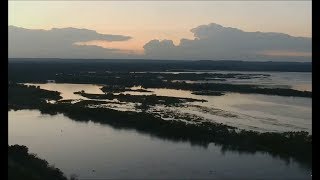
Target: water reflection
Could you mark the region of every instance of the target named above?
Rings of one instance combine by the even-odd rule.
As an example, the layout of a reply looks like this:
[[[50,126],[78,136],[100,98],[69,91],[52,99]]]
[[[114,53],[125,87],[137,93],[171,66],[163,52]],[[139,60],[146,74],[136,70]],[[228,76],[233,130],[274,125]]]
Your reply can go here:
[[[91,84],[79,84],[59,83],[47,83],[43,84],[35,83],[25,83],[25,85],[31,85],[40,86],[41,89],[44,89],[52,91],[57,91],[61,92],[62,100],[73,99],[88,99],[76,94],[73,93],[76,92],[83,90],[87,93],[98,94],[105,94],[99,89],[103,86]]]
[[[139,133],[133,130],[117,130],[107,125],[103,125],[91,122],[85,123],[74,121],[60,114],[52,116],[39,114],[39,111],[22,110],[22,111],[9,111],[9,144],[20,144],[28,146],[31,153],[37,153],[40,158],[45,158],[50,163],[59,168],[68,175],[74,173],[78,174],[81,179],[90,178],[151,178],[198,178],[219,179],[224,178],[228,179],[237,178],[258,178],[269,179],[280,178],[289,179],[293,178],[304,179],[311,179],[310,174],[310,169],[304,169],[294,162],[286,162],[263,153],[241,154],[237,151],[232,151],[226,146],[222,148],[218,145],[211,143],[205,148],[198,146],[192,146],[188,143],[182,142],[175,142],[171,140],[165,140]],[[95,170],[94,174],[91,170]]]
[[[257,76],[257,78],[247,79],[228,78],[223,81],[220,79],[211,80],[203,81],[192,81],[186,80],[187,83],[222,83],[239,84],[243,84],[264,85],[265,87],[276,88],[291,88],[296,90],[305,91],[312,91],[312,72],[274,72],[252,71],[217,71],[211,70],[209,71],[199,71],[177,72],[148,72],[151,73],[165,73],[169,74],[192,73],[201,74],[205,73],[214,74],[212,73],[226,74],[230,73],[243,74],[264,74],[271,75],[268,77],[261,77]],[[140,72],[143,73],[145,72]]]
[[[223,96],[216,96],[218,97],[208,96],[204,98],[209,102],[201,103],[196,102],[195,104],[201,105],[209,107],[213,107],[227,111],[237,115],[237,118],[225,118],[220,116],[219,118],[210,118],[220,122],[228,122],[238,127],[247,128],[255,130],[268,131],[289,131],[293,130],[298,131],[303,130],[311,133],[312,129],[312,99],[308,98],[292,97],[271,96],[267,95],[247,94],[230,93]],[[203,116],[208,116],[207,114],[203,113]]]
[[[250,94],[228,93],[223,96],[212,96],[194,95],[191,91],[159,88],[149,88],[145,89],[153,92],[135,92],[129,91],[123,92],[123,94],[140,95],[148,95],[155,94],[158,96],[165,96],[186,98],[201,99],[207,100],[207,102],[193,102],[188,104],[191,106],[183,107],[174,107],[169,109],[178,113],[186,113],[198,116],[214,122],[222,123],[239,128],[265,132],[266,131],[282,132],[287,131],[307,131],[312,133],[312,98],[272,96],[270,95]],[[31,84],[34,85],[38,85],[43,89],[62,92],[63,99],[88,99],[77,94],[72,93],[83,90],[88,93],[99,94],[104,94],[100,89],[102,86],[90,84],[61,84],[49,83],[47,84]],[[110,104],[110,102],[103,107],[124,111],[138,111],[133,103],[123,102],[127,104]],[[214,113],[208,113],[208,111],[203,111],[203,109],[209,109]],[[131,89],[141,89],[141,87],[134,87]],[[222,111],[225,113],[217,113],[216,110]],[[163,114],[167,108],[162,108]],[[196,109],[195,106],[201,107]],[[113,93],[117,95],[121,93]],[[161,110],[161,106],[157,109]]]

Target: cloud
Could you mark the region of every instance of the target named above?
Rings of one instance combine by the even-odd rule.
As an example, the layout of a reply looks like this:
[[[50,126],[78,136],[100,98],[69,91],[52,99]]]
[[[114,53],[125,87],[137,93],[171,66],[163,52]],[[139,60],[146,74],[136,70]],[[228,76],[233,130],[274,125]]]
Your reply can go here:
[[[145,44],[144,49],[147,58],[162,59],[192,59],[197,60],[201,59],[206,60],[252,60],[257,61],[261,60],[288,61],[311,61],[311,38],[301,37],[294,37],[283,33],[255,32],[246,32],[236,28],[224,27],[218,24],[212,23],[208,25],[202,25],[190,30],[194,35],[195,39],[181,39],[179,45],[175,46],[171,40],[152,40]]]
[[[9,57],[16,57],[31,58],[35,57],[48,58],[126,58],[128,54],[123,53],[118,49],[110,49],[104,48],[97,46],[93,46],[77,45],[76,43],[96,40],[109,41],[126,41],[132,38],[129,36],[118,35],[102,34],[98,33],[95,31],[86,29],[68,28],[53,28],[50,30],[43,30],[27,29],[13,26],[9,26]]]
[[[130,40],[131,36],[102,34],[92,30],[72,28],[54,28],[50,30],[43,30],[27,29],[13,26],[9,26],[9,58],[65,58],[110,59],[135,59],[139,58],[148,59],[163,59],[186,60],[237,60],[260,61],[311,61],[312,57],[311,48],[311,38],[303,37],[294,37],[283,33],[265,32],[246,32],[236,28],[228,27],[224,27],[218,24],[213,23],[199,26],[190,30],[194,35],[194,39],[181,39],[179,44],[175,45],[172,40],[159,40],[155,39],[150,41],[144,45],[144,55],[136,54],[131,52],[113,48],[105,48],[93,45],[84,45],[80,42],[96,41],[120,41],[124,42]]]

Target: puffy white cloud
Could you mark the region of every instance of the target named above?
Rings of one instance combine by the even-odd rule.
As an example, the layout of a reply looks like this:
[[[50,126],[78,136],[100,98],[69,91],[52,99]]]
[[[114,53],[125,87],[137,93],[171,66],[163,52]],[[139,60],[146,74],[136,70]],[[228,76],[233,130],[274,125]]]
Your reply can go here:
[[[286,34],[280,33],[250,32],[246,32],[239,29],[228,27],[224,27],[218,24],[212,23],[208,25],[202,25],[192,29],[191,32],[194,33],[194,39],[181,39],[180,44],[176,46],[169,40],[160,41],[158,40],[153,40],[147,43],[144,47],[147,58],[162,59],[192,59],[197,60],[201,59],[210,60],[252,60],[257,61],[261,60],[263,61],[267,60],[284,61],[311,61],[311,38],[301,37],[294,37]]]

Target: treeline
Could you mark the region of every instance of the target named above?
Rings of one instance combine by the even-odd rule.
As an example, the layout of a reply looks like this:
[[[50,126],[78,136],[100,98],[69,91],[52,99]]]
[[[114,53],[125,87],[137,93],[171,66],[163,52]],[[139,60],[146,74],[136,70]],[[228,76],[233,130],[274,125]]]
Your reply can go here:
[[[39,158],[34,154],[32,154],[28,153],[28,148],[25,146],[15,145],[11,145],[13,146],[8,146],[8,180],[68,180],[60,170],[51,165],[45,160]]]
[[[167,61],[145,60],[102,60],[98,61],[92,60],[68,60],[64,59],[58,60],[36,60],[30,59],[26,60],[22,59],[9,59],[8,70],[8,76],[10,80],[20,82],[45,81],[48,79],[54,79],[57,73],[72,74],[82,72],[104,72],[108,71],[117,72],[139,72],[143,71],[147,72],[168,71],[179,71],[202,70],[224,70],[228,71],[232,70],[239,71],[270,71],[293,72],[312,72],[312,64],[309,62],[304,63],[294,62],[257,62],[235,61]]]
[[[40,89],[40,87],[32,86],[28,86],[11,82],[9,82],[8,85],[8,108],[17,106],[20,108],[26,107],[41,106],[42,104],[46,104],[46,100],[57,100],[61,99],[60,92],[55,91],[51,91]]]
[[[222,70],[245,71],[271,71],[294,72],[312,72],[312,66],[311,62],[270,62],[237,61],[223,60],[219,61],[201,60],[196,61],[174,60],[136,60],[132,59],[126,60],[117,59],[113,60],[93,59],[43,59],[9,58],[9,73],[11,67],[25,67],[26,69],[51,70],[59,70],[72,72],[73,66],[75,71],[123,71],[127,72],[132,71],[155,71],[178,70],[178,71],[185,70]]]
[[[14,82],[37,82],[44,83],[50,79],[54,80],[58,83],[74,83],[97,84],[101,84],[108,85],[109,89],[114,86],[119,86],[112,91],[121,91],[128,90],[128,87],[135,86],[142,86],[145,88],[163,88],[189,90],[194,92],[195,94],[210,95],[222,94],[226,92],[253,93],[271,95],[306,97],[312,97],[312,92],[308,91],[301,91],[288,88],[267,88],[256,85],[252,85],[221,83],[194,83],[176,82],[174,81],[184,80],[195,81],[200,80],[204,81],[212,79],[220,81],[225,81],[229,78],[243,79],[262,78],[266,78],[270,75],[264,74],[256,74],[252,73],[248,74],[234,73],[228,73],[224,74],[220,73],[206,73],[202,74],[194,73],[172,74],[160,73],[128,73],[130,65],[123,66],[121,72],[110,72],[109,65],[116,62],[93,62],[89,63],[86,61],[76,62],[39,62],[35,63],[25,62],[9,62],[9,81]]]

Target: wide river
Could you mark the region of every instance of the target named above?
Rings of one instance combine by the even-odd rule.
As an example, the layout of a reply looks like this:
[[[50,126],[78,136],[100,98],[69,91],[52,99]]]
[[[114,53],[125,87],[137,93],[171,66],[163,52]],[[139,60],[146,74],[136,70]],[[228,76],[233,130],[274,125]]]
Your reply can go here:
[[[23,110],[15,112],[9,111],[9,145],[15,144],[26,145],[29,149],[31,153],[35,153],[60,169],[67,175],[76,174],[82,179],[154,179],[158,178],[171,179],[177,178],[182,179],[236,179],[240,178],[245,179],[311,179],[311,169],[305,168],[293,161],[287,162],[265,153],[257,153],[253,154],[241,153],[234,151],[223,151],[220,146],[210,144],[208,147],[194,146],[187,142],[174,142],[153,137],[146,134],[141,134],[133,130],[123,130],[115,129],[107,125],[103,125],[91,122],[87,123],[74,121],[62,115],[43,115],[38,111]]]
[[[227,150],[218,145],[212,143],[207,147],[190,144],[190,142],[179,142],[162,139],[138,132],[134,130],[116,129],[108,125],[91,122],[83,122],[75,121],[61,114],[55,115],[45,115],[36,110],[21,110],[17,111],[9,111],[9,145],[15,144],[26,145],[31,153],[35,153],[60,169],[68,176],[75,174],[81,179],[178,179],[291,179],[311,179],[312,170],[292,160],[285,161],[266,153],[247,153]],[[300,98],[230,93],[223,96],[214,97],[193,95],[187,91],[183,91],[159,89],[153,89],[155,94],[206,99],[209,102],[193,104],[207,107],[221,109],[229,113],[236,114],[238,118],[234,119],[227,117],[212,115],[200,112],[194,109],[178,109],[182,112],[195,114],[241,128],[268,131],[306,130],[311,132],[311,98]],[[84,90],[88,93],[102,93],[99,85],[59,84],[39,84],[41,88],[60,91],[64,99],[79,99],[80,97],[72,92]],[[296,73],[298,84],[308,84],[300,80],[306,77],[305,73]],[[294,82],[287,82],[287,84],[294,84]]]

